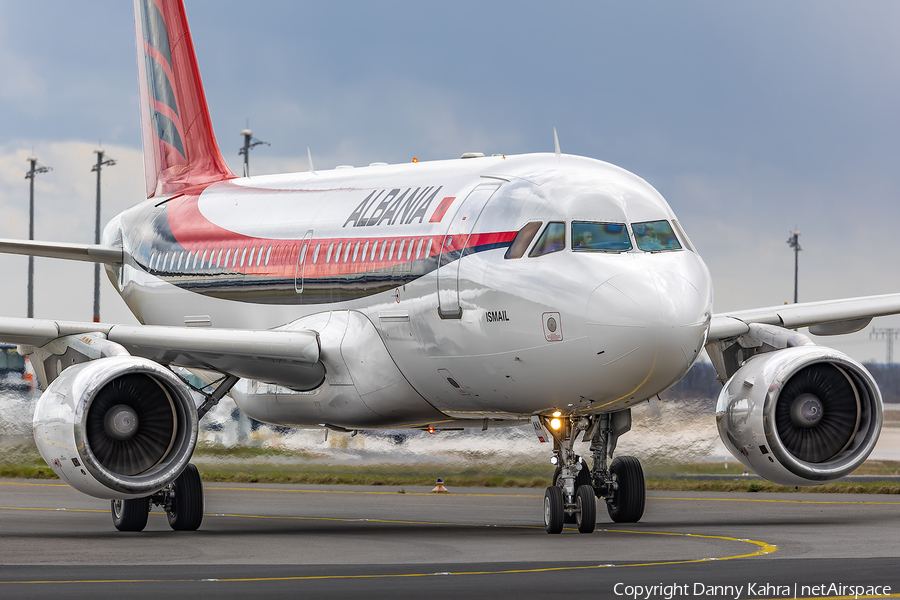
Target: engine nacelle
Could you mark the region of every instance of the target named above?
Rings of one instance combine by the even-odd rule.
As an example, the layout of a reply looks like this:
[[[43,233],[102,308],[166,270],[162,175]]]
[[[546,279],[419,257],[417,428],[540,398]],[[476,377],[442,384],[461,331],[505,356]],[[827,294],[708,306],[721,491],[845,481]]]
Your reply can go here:
[[[187,466],[196,444],[198,432],[198,414],[188,388],[177,376],[153,361],[134,356],[114,356],[73,365],[66,369],[53,381],[37,403],[33,422],[35,443],[42,456],[61,479],[85,494],[104,499],[122,499],[147,496],[161,489],[174,480]]]
[[[731,453],[750,470],[771,481],[785,485],[804,486],[817,485],[843,477],[858,468],[874,448],[882,427],[883,409],[881,394],[872,376],[862,365],[840,352],[820,346],[800,346],[761,354],[749,359],[728,381],[719,395],[716,416],[720,437]]]

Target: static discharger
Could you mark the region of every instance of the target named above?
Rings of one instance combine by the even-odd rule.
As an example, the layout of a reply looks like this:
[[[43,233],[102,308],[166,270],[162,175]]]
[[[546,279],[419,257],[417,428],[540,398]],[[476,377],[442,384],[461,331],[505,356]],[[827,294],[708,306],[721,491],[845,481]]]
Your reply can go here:
[[[443,479],[437,477],[436,484],[430,493],[449,493],[449,491],[443,484]]]

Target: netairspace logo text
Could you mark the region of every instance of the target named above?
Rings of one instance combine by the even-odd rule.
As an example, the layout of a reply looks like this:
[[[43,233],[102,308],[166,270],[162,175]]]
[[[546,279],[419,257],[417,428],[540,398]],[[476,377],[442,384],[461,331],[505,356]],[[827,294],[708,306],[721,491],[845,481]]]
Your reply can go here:
[[[795,584],[791,585],[776,585],[765,583],[750,583],[734,585],[708,585],[703,583],[677,584],[634,585],[618,583],[613,587],[614,595],[637,600],[648,600],[660,598],[667,600],[684,597],[732,598],[736,600],[753,597],[768,596],[791,598],[803,598],[829,596],[840,596],[858,598],[862,596],[867,597],[890,596],[892,586],[874,585],[847,585],[839,583],[808,585]]]

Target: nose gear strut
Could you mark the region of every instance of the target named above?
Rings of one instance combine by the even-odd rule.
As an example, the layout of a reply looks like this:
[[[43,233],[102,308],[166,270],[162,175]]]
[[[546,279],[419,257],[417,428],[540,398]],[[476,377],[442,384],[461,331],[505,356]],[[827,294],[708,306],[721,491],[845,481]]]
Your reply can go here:
[[[551,487],[546,490],[544,501],[544,520],[547,533],[560,533],[565,523],[576,523],[580,533],[592,533],[596,523],[596,497],[606,501],[608,513],[614,522],[637,522],[642,517],[645,501],[645,487],[642,469],[638,460],[629,456],[617,457],[607,466],[614,453],[618,437],[631,429],[631,411],[627,409],[615,413],[586,416],[572,415],[561,420],[563,424],[557,429],[547,426],[547,417],[539,417],[553,440],[553,463],[557,465]],[[594,466],[589,471],[586,462],[573,451],[574,443],[580,435],[583,441],[589,441]]]

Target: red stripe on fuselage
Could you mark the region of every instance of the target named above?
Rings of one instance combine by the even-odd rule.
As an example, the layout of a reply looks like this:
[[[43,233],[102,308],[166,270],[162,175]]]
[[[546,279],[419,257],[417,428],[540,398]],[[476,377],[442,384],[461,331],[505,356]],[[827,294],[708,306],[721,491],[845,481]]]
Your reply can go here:
[[[206,258],[201,267],[214,266],[221,255],[221,262],[228,258],[228,265],[220,262],[218,267],[249,275],[292,278],[296,275],[297,262],[304,242],[302,238],[290,240],[254,237],[232,232],[211,222],[200,212],[198,204],[199,194],[190,193],[170,200],[167,206],[167,217],[171,231],[179,244],[197,258],[196,268],[192,257],[190,271],[200,267],[206,252]],[[308,253],[304,268],[305,278],[324,278],[358,274],[397,266],[417,260],[440,256],[444,234],[423,235],[314,238],[309,242]],[[447,241],[446,252],[452,252],[492,244],[512,242],[516,231],[451,236]]]

